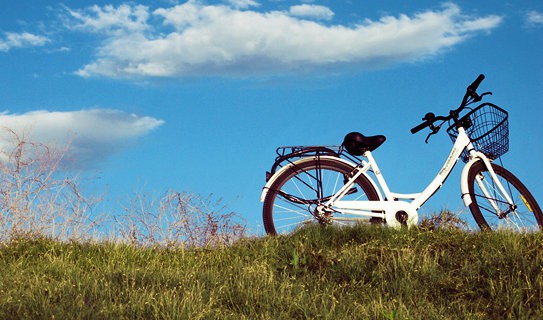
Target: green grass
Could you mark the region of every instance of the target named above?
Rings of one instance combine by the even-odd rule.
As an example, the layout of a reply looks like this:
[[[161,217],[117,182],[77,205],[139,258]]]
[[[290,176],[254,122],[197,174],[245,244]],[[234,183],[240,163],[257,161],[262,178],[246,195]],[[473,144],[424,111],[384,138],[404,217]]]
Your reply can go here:
[[[0,319],[157,319],[410,319],[491,319],[499,318],[532,319],[543,315],[543,234],[516,234],[503,232],[473,233],[451,230],[399,230],[364,226],[341,229],[317,227],[302,229],[291,236],[244,239],[228,247],[200,249],[185,249],[146,248],[110,243],[62,243],[54,240],[19,238],[0,248]]]

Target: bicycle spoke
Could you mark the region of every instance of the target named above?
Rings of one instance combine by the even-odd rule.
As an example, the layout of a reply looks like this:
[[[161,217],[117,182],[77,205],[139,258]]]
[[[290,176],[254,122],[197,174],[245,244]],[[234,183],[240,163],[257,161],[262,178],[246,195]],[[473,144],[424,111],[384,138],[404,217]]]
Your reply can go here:
[[[299,218],[297,217],[287,217],[283,218],[280,218],[276,219],[279,223],[279,221],[282,222],[286,221],[299,220]],[[312,218],[311,216],[307,217],[308,216],[302,216],[307,219],[302,219],[306,221],[312,220]]]
[[[288,231],[284,233],[289,233],[291,230],[296,228],[300,226],[301,225],[311,222],[311,220],[304,220],[306,221],[297,222],[289,224],[283,225],[280,228],[279,226],[279,230],[288,230]]]
[[[298,194],[300,194],[302,199],[307,199],[305,195],[302,191],[300,186],[297,184],[296,180],[291,180],[292,183],[298,192]]]
[[[283,206],[282,206],[278,204],[273,205],[277,208],[283,209],[285,213],[286,212],[293,213],[297,214],[302,215],[298,210],[293,209]],[[307,207],[303,207],[298,205],[294,205],[294,207],[299,209],[301,211],[307,211]],[[284,201],[290,204],[292,204],[292,202]]]

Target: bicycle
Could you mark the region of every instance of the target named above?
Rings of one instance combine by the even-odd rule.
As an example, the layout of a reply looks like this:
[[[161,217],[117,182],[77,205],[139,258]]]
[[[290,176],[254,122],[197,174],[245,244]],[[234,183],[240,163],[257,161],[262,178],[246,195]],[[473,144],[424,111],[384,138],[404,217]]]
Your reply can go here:
[[[372,154],[386,139],[384,135],[366,136],[358,132],[347,133],[341,146],[293,146],[276,148],[277,157],[270,171],[266,173],[266,182],[260,199],[263,204],[263,222],[267,234],[288,233],[306,223],[334,224],[341,225],[363,222],[387,225],[393,227],[418,225],[418,210],[443,184],[460,158],[465,164],[460,177],[461,195],[463,202],[470,210],[478,226],[483,230],[493,230],[501,228],[508,228],[524,231],[533,231],[543,228],[543,215],[540,207],[525,185],[509,171],[494,162],[509,150],[508,128],[508,113],[496,105],[486,102],[474,108],[468,106],[481,100],[492,92],[486,92],[480,95],[476,92],[484,77],[482,73],[474,82],[469,85],[459,107],[449,111],[448,116],[438,116],[430,112],[423,117],[423,122],[410,130],[414,134],[426,128],[431,129],[425,142],[438,133],[445,122],[449,125],[447,131],[453,144],[449,155],[440,171],[422,192],[409,194],[397,193],[390,190]],[[464,110],[467,114],[460,116]]]

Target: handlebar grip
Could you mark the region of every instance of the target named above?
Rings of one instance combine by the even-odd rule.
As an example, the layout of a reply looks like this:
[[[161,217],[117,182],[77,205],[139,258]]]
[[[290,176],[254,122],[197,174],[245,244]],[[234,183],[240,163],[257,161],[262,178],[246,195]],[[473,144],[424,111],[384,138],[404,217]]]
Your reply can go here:
[[[475,92],[479,86],[482,81],[483,81],[485,77],[484,74],[480,74],[474,82],[467,87],[468,91],[473,92]]]
[[[412,134],[414,134],[418,132],[423,129],[429,125],[429,123],[425,121],[425,122],[422,123],[418,125],[410,130]]]

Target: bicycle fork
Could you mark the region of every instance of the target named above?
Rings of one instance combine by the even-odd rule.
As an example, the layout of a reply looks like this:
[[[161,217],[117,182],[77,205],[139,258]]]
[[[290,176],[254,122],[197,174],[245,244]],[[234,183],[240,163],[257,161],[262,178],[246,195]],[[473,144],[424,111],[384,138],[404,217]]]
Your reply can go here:
[[[461,186],[462,198],[466,206],[470,206],[473,201],[472,196],[469,192],[468,184],[467,180],[469,171],[473,164],[480,160],[483,162],[492,180],[487,182],[482,174],[478,174],[475,178],[476,183],[483,193],[485,198],[496,213],[496,214],[500,219],[504,218],[512,211],[516,210],[516,206],[503,185],[492,167],[491,163],[488,158],[479,152],[476,152],[476,154],[465,167],[461,176]],[[502,197],[504,202],[508,203],[510,209],[505,212],[502,212],[498,204],[496,192],[490,192],[487,186],[490,186],[497,190]]]

